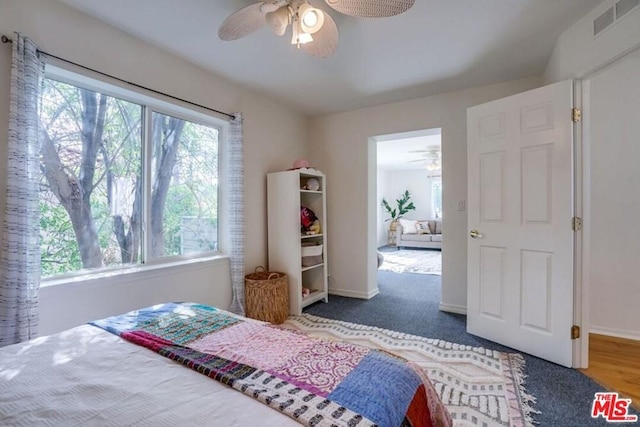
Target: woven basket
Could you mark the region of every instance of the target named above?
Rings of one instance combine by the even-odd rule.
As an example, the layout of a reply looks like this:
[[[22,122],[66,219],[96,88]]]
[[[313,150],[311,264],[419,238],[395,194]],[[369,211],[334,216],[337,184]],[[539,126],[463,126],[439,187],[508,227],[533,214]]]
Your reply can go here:
[[[279,324],[283,322],[288,318],[289,310],[288,279],[286,273],[265,271],[264,267],[258,266],[253,273],[245,275],[245,294],[246,316],[255,319],[269,322],[275,324]]]

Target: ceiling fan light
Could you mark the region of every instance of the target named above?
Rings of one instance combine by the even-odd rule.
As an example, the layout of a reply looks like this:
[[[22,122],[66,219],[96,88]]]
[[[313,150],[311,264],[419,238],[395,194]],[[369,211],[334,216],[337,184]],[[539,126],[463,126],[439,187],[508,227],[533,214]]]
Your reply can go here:
[[[289,24],[289,11],[287,6],[283,6],[276,10],[265,15],[265,19],[268,26],[274,34],[280,36],[284,35]]]
[[[293,32],[292,37],[291,44],[299,45],[311,42],[313,41],[313,37],[310,34],[303,31],[299,28],[300,26],[298,22],[294,22],[292,26]]]
[[[324,14],[322,10],[312,7],[310,4],[306,3],[300,6],[298,10],[298,15],[300,23],[301,30],[306,33],[311,34],[315,33],[321,29],[324,22]]]

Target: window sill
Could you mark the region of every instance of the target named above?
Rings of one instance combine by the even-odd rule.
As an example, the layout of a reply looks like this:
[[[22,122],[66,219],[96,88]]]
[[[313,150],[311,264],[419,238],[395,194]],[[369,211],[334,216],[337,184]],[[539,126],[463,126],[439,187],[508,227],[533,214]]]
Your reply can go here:
[[[217,265],[227,264],[229,259],[229,255],[215,255],[215,256],[200,258],[157,264],[149,264],[126,268],[120,268],[112,270],[69,276],[63,278],[43,279],[40,284],[40,287],[48,287],[81,284],[85,286],[95,283],[109,281],[134,280],[139,277],[149,278],[155,276],[164,276],[168,273],[178,273],[182,271],[193,271],[194,269],[205,268]]]

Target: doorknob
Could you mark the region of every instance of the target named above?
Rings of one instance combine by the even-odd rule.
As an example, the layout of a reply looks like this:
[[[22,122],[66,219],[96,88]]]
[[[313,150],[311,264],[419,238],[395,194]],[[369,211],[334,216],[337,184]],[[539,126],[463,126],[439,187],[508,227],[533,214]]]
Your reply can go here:
[[[475,238],[482,237],[482,235],[476,230],[471,230],[469,234],[470,234],[471,237],[475,239]]]

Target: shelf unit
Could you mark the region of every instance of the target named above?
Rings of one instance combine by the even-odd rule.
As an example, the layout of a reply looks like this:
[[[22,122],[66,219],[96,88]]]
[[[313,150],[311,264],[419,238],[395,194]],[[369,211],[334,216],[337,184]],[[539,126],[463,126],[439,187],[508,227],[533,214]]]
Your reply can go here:
[[[303,168],[289,171],[269,173],[267,177],[268,217],[268,238],[269,270],[283,272],[288,275],[289,285],[289,307],[291,315],[300,315],[304,307],[320,300],[328,301],[328,275],[326,230],[327,225],[326,210],[326,176],[316,169]],[[300,206],[306,206],[314,212],[320,221],[321,233],[314,235],[305,235],[301,233]],[[302,267],[302,243],[322,243],[322,262],[312,266]],[[306,181],[312,177],[321,183],[318,191],[304,189]],[[302,287],[310,289],[311,293],[306,298],[302,297]]]

